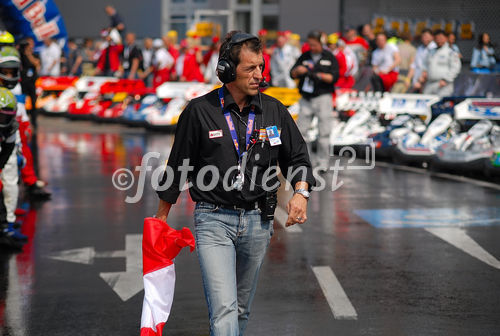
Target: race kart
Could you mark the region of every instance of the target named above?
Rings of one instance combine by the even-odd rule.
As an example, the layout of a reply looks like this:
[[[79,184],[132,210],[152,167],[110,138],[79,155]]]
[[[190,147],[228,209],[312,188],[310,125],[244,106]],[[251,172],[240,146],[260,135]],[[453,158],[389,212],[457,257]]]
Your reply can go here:
[[[395,148],[393,159],[396,163],[407,164],[416,164],[426,167],[435,156],[437,148],[449,140],[450,136],[454,134],[456,126],[455,125],[452,117],[448,114],[441,114],[432,122],[431,122],[426,130],[421,136],[414,131],[407,134],[400,140]]]
[[[437,149],[436,156],[432,163],[432,167],[436,169],[446,168],[448,170],[453,170],[463,172],[477,171],[482,173],[489,168],[493,168],[495,166],[487,167],[496,160],[493,159],[500,129],[498,125],[500,121],[500,99],[474,98],[469,98],[455,106],[455,119],[463,130],[467,130],[453,136],[448,143],[443,144]]]
[[[100,88],[106,83],[119,81],[118,79],[113,77],[81,77],[75,84],[77,94],[73,102],[69,104],[67,118],[74,120],[88,120],[92,119],[92,116],[104,108],[110,107],[108,106],[112,104],[105,106],[100,105],[101,97]]]

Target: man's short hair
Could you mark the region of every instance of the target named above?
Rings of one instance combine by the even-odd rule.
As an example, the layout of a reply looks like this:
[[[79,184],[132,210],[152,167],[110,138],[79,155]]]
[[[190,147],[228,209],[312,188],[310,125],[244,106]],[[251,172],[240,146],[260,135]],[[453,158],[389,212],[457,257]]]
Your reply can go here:
[[[433,33],[434,36],[441,35],[441,34],[445,36],[447,36],[445,31],[441,29],[436,29]]]
[[[307,36],[308,39],[313,39],[321,43],[322,42],[321,37],[322,39],[322,32],[318,30],[314,30],[310,32],[309,33]]]
[[[428,33],[432,35],[433,34],[431,30],[432,29],[426,28],[422,30],[420,35],[423,35],[424,33]]]
[[[230,47],[231,40],[234,35],[238,33],[243,33],[240,31],[231,31],[225,36],[221,46],[220,51],[219,60],[223,58],[231,60],[236,67],[240,61],[240,53],[243,46],[245,46],[251,51],[257,54],[263,52],[263,46],[261,41],[257,37],[245,41],[241,43],[234,44]]]
[[[403,39],[405,41],[410,41],[412,40],[412,36],[410,32],[409,31],[405,31],[400,34],[401,39]]]

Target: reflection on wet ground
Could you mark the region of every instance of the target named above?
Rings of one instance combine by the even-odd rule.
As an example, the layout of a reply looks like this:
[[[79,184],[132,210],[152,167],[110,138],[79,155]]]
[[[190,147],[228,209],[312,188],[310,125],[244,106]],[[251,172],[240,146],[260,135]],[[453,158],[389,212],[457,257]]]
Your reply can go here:
[[[327,190],[313,193],[309,205],[309,222],[294,230],[282,228],[282,213],[277,213],[275,232],[261,275],[247,335],[492,335],[499,332],[500,254],[500,187],[475,185],[382,166],[369,170],[343,169],[337,177],[342,186],[334,192]],[[140,238],[143,218],[156,212],[157,200],[151,185],[151,177],[156,167],[162,167],[169,151],[173,136],[166,134],[149,134],[140,129],[43,118],[38,138],[40,174],[49,184],[53,200],[30,210],[24,220],[23,231],[31,240],[18,255],[0,251],[0,323],[3,335],[138,335],[143,294],[140,281],[120,289],[118,283],[106,281],[106,274],[138,276],[127,264],[140,263]],[[183,251],[176,260],[177,282],[174,304],[165,332],[170,335],[208,335],[207,316],[196,255]],[[192,227],[193,204],[187,193],[183,193],[168,220],[173,227]],[[141,173],[135,170],[147,152],[159,152],[158,156],[147,161],[151,167],[141,188]],[[124,167],[133,173],[118,179],[119,191],[112,183],[113,174]],[[334,174],[329,174],[325,182],[331,185]],[[288,194],[283,191],[281,204]],[[135,197],[137,202],[126,202]]]

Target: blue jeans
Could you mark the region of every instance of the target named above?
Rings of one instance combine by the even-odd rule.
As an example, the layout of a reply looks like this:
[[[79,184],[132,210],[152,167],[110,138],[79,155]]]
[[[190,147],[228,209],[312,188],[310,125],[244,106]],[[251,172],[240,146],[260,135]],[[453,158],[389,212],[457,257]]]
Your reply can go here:
[[[242,336],[246,327],[250,312],[250,308],[255,292],[260,269],[273,232],[273,221],[261,221],[260,210],[243,210],[224,209],[210,203],[198,202],[194,212],[196,244],[196,248],[200,264],[205,295],[209,312],[211,336]]]

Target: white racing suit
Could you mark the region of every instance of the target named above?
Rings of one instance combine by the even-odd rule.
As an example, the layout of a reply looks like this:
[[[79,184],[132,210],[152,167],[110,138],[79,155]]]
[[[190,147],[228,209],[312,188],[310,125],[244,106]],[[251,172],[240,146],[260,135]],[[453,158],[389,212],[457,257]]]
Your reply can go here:
[[[429,50],[427,58],[424,64],[424,69],[427,73],[427,81],[423,90],[423,94],[436,94],[440,96],[452,96],[454,87],[453,82],[460,72],[461,68],[461,62],[457,53],[449,47],[448,43],[445,43],[442,47]],[[439,85],[441,80],[446,81],[446,85],[442,87]]]
[[[19,192],[19,187],[18,183],[19,177],[18,156],[20,152],[21,148],[21,141],[19,131],[16,131],[16,145],[2,171],[0,176],[3,186],[2,192],[7,213],[7,221],[12,224],[16,219],[15,212],[17,205],[18,198]]]

